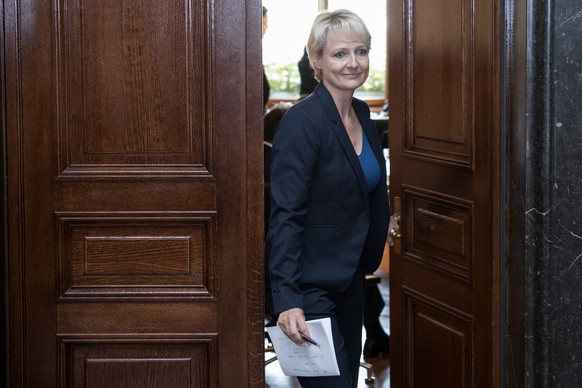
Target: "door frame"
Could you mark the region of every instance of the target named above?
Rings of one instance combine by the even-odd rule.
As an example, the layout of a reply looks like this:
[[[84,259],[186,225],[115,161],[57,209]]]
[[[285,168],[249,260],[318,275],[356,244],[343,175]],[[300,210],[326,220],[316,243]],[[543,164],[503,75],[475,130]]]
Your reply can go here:
[[[0,384],[7,387],[9,382],[8,373],[9,369],[8,356],[9,346],[8,323],[8,299],[9,295],[8,291],[7,230],[6,226],[7,220],[6,214],[7,210],[6,201],[6,178],[7,174],[5,141],[6,137],[5,104],[5,76],[4,27],[4,2],[0,2],[0,13],[2,16],[0,19],[0,104],[0,126],[1,130],[0,139],[0,170],[2,174],[2,178],[0,182],[1,201],[0,210],[0,283],[2,286],[0,293],[0,334],[0,376],[4,376]]]
[[[501,10],[503,17],[501,22],[502,52],[503,57],[501,73],[502,85],[501,92],[502,119],[501,123],[502,165],[500,169],[502,188],[501,209],[505,209],[500,230],[501,254],[500,277],[500,342],[501,350],[499,356],[500,377],[499,382],[501,387],[525,387],[525,235],[526,151],[527,127],[526,123],[527,89],[527,69],[526,54],[528,46],[527,35],[527,26],[535,16],[527,11],[527,2],[518,0],[501,0]]]

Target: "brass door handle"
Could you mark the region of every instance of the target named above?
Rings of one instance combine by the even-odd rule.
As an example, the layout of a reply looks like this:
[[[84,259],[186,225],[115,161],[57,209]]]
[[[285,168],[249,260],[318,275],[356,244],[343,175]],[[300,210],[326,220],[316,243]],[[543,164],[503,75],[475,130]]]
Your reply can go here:
[[[401,217],[399,213],[396,213],[392,215],[392,219],[399,225],[400,225],[401,219]]]
[[[401,219],[400,210],[400,201],[398,197],[395,199],[396,211],[391,217],[391,219],[397,223],[400,227]],[[400,233],[399,229],[391,228],[389,231],[389,235],[394,239],[400,239],[402,238],[402,234]]]
[[[389,230],[389,235],[394,239],[400,239],[402,238],[402,234],[397,230],[393,228]]]
[[[402,245],[402,238],[403,236],[399,229],[391,228],[388,233],[393,240],[394,244],[394,252],[397,254],[401,254],[402,250],[401,243]],[[402,219],[401,218],[401,201],[400,197],[396,196],[394,198],[394,209],[393,207],[394,212],[392,216],[392,220],[394,220],[400,227]]]

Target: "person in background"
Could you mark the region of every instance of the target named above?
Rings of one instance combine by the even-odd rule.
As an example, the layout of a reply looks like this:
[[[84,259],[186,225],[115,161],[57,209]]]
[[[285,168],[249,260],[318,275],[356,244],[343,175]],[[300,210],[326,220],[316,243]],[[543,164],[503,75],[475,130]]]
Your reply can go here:
[[[366,335],[363,350],[363,356],[367,359],[390,355],[390,337],[383,328],[380,320],[380,316],[385,306],[384,300],[377,284],[374,284],[365,286],[364,301],[364,310],[363,323]]]
[[[270,186],[271,194],[269,229],[265,244],[265,257],[268,264],[274,310],[280,328],[295,344],[305,344],[298,330],[310,335],[306,320],[329,317],[340,376],[297,377],[302,387],[356,388],[362,347],[361,341],[364,292],[364,274],[374,272],[380,264],[386,241],[393,245],[388,228],[399,229],[392,216],[388,199],[384,158],[368,106],[362,101],[353,97],[354,91],[368,78],[371,38],[365,23],[352,11],[338,10],[319,14],[313,23],[307,46],[311,65],[320,83],[312,94],[291,107],[280,122],[273,143]]]
[[[270,95],[270,84],[265,72],[264,65],[263,67],[263,105],[267,110],[267,107]],[[268,27],[268,9],[264,6],[262,6],[262,36],[264,37]]]
[[[318,82],[314,75],[313,70],[310,65],[306,47],[304,47],[303,55],[302,56],[298,63],[298,68],[300,76],[300,95],[299,100],[303,99],[313,92],[318,84]]]

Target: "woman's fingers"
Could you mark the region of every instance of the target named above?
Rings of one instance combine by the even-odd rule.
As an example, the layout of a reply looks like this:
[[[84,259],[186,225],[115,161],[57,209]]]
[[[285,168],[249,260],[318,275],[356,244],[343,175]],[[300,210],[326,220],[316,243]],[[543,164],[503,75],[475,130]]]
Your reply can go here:
[[[293,308],[285,311],[280,314],[278,319],[278,323],[283,332],[294,342],[299,345],[306,343],[299,334],[298,329],[307,331],[307,324],[306,326],[303,310],[298,308]]]

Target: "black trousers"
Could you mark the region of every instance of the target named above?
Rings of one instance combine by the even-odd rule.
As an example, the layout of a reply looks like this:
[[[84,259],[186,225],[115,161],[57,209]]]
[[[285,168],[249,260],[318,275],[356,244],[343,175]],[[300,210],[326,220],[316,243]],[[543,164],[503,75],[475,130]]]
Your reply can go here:
[[[362,326],[363,320],[364,280],[363,274],[358,272],[348,289],[340,295],[330,294],[320,289],[310,288],[304,291],[305,315],[307,320],[330,317],[336,356],[340,372],[340,376],[310,377],[298,377],[298,381],[303,388],[357,388],[361,354],[362,350]]]
[[[385,303],[379,289],[378,284],[373,284],[375,285],[366,286],[364,292],[364,315],[363,322],[364,326],[367,330],[375,325],[380,325],[380,316],[385,306]]]

